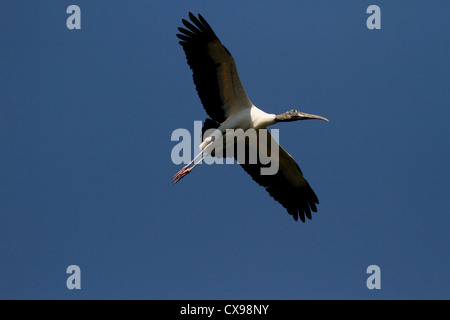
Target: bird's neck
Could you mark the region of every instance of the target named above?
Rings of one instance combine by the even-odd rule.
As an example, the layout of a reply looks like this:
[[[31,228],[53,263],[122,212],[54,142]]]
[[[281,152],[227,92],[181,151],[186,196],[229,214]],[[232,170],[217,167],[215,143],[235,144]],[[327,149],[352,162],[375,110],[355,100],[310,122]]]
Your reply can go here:
[[[274,124],[275,124],[276,120],[275,122],[276,115],[267,113],[254,106],[251,109],[251,117],[253,125],[255,129],[262,129]]]

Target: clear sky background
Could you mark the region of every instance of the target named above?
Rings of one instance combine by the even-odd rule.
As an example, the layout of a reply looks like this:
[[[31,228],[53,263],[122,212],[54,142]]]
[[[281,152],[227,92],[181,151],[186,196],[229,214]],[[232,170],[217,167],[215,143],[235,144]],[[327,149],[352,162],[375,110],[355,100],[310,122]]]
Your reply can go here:
[[[0,299],[417,299],[450,299],[450,199],[449,195],[450,45],[450,1],[105,1],[0,1]],[[194,87],[190,71],[175,34],[189,11],[203,15],[235,58],[246,91],[253,103],[269,113],[282,113],[293,108],[327,117],[331,122],[307,121],[277,125],[282,146],[296,159],[320,200],[319,212],[304,224],[296,221],[237,165],[202,165],[174,187],[170,177],[182,167],[171,162],[172,132],[179,127],[193,131],[195,121],[206,117]],[[81,8],[81,30],[66,29],[66,8],[73,3]],[[381,267],[381,290],[366,289],[366,268],[372,264]],[[66,289],[66,267],[77,264],[81,269],[81,290]],[[373,3],[381,7],[381,31],[366,28],[367,7]]]

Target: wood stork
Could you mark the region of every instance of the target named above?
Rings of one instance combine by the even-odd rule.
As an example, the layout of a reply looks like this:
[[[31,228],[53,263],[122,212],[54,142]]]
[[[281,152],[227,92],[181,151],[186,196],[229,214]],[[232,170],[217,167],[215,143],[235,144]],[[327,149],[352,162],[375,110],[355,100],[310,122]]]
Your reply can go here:
[[[276,123],[312,119],[329,120],[323,117],[292,110],[280,115],[270,114],[258,109],[249,99],[240,81],[234,58],[222,44],[206,20],[199,13],[198,17],[189,12],[190,22],[182,18],[182,23],[187,28],[179,27],[177,36],[186,56],[188,64],[192,70],[195,86],[204,108],[211,119],[205,119],[204,129],[214,127],[224,134],[227,129],[255,129],[266,130],[270,143],[275,143],[279,150],[279,165],[278,172],[273,175],[262,175],[260,169],[262,165],[259,160],[256,164],[240,163],[243,168],[255,181],[266,189],[273,198],[286,208],[288,213],[297,221],[299,217],[305,223],[305,217],[311,220],[311,211],[317,212],[318,198],[303,175],[297,163],[270,135],[266,128]],[[191,171],[201,160],[194,164],[195,160],[210,146],[211,140],[205,139],[199,148],[203,151],[174,176],[172,182],[176,183]]]

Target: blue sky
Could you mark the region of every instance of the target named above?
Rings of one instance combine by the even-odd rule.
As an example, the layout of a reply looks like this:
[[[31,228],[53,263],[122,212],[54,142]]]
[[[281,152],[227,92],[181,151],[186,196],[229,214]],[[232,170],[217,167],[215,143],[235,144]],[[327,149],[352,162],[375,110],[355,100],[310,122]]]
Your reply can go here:
[[[450,252],[449,178],[450,29],[448,17],[449,1],[223,1],[1,1],[0,19],[0,299],[448,299]],[[327,117],[331,122],[306,121],[278,125],[281,145],[296,159],[320,200],[319,212],[304,224],[297,222],[237,165],[202,165],[174,187],[170,177],[181,168],[171,162],[171,133],[178,128],[193,130],[195,121],[206,117],[195,90],[189,68],[175,34],[189,11],[203,15],[235,58],[243,85],[253,103],[269,113],[282,113],[293,108]],[[381,8],[381,30],[366,29],[366,8],[373,3]],[[81,30],[66,29],[67,7],[73,3],[81,7]],[[66,268],[77,264],[81,270],[81,290],[66,289]],[[381,270],[381,290],[366,289],[366,268],[377,264]]]

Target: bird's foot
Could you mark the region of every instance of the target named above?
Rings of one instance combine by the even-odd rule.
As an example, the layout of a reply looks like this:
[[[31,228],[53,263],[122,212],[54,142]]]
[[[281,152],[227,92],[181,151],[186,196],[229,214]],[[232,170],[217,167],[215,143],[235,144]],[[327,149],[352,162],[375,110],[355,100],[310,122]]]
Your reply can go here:
[[[174,175],[172,181],[174,181],[177,177],[181,175],[183,171],[187,170],[187,169],[189,166],[189,164],[183,167],[183,168]]]
[[[191,172],[192,170],[192,168],[188,168],[188,164],[187,166],[183,167],[178,173],[174,175],[172,180],[173,184],[175,184],[185,176]]]

